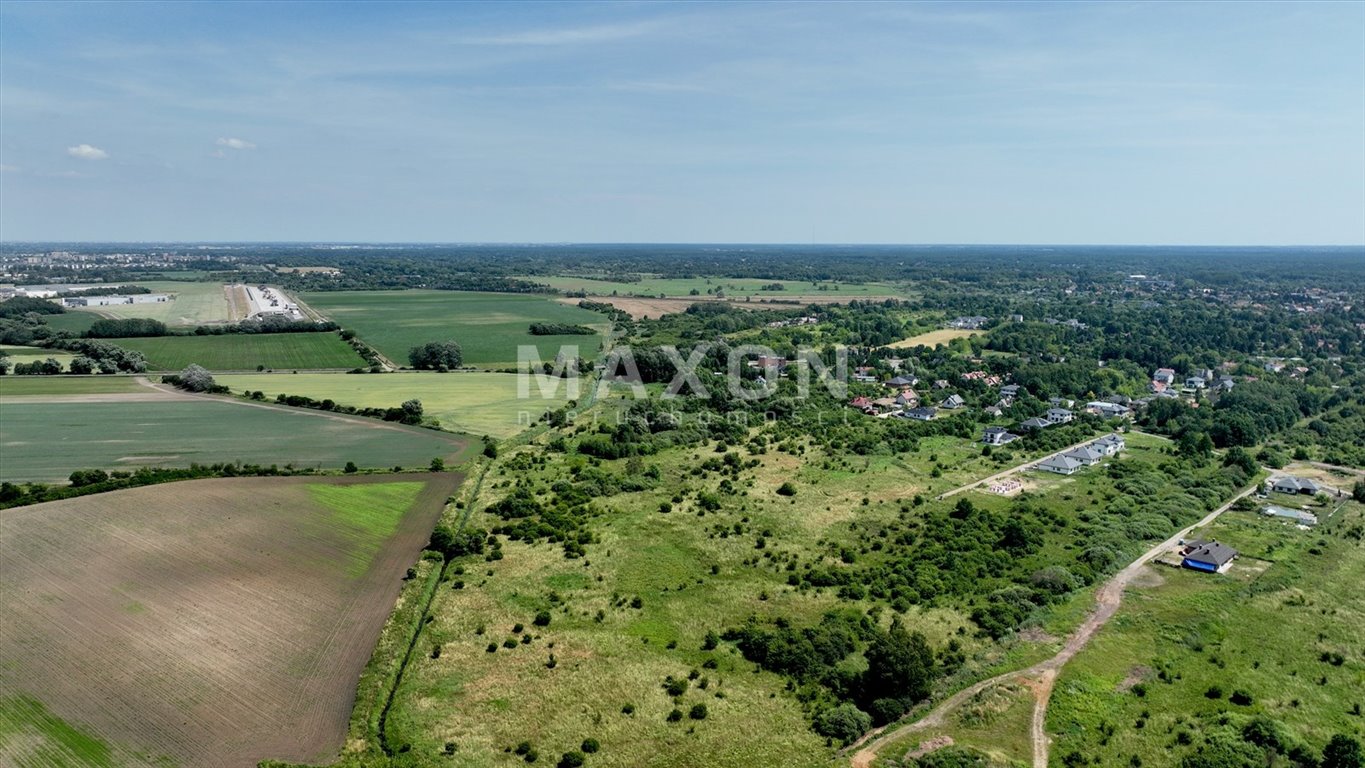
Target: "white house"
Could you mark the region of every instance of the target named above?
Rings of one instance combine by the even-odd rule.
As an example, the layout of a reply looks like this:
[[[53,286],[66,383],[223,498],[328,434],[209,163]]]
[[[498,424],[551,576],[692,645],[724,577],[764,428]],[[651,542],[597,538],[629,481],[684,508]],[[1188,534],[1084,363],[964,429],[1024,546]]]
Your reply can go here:
[[[1104,458],[1105,454],[1091,445],[1085,445],[1066,452],[1063,457],[1072,459],[1084,466],[1092,466],[1098,463]]]
[[[1070,410],[1063,408],[1051,408],[1046,413],[1046,418],[1049,423],[1054,424],[1060,424],[1067,423],[1073,420],[1074,416]]]
[[[1019,436],[1011,433],[1005,427],[995,426],[989,426],[985,428],[982,443],[989,445],[1002,445],[1019,438]]]
[[[1074,473],[1082,467],[1081,463],[1075,459],[1069,457],[1062,454],[1056,454],[1038,463],[1035,467],[1040,470],[1065,475],[1069,475]]]

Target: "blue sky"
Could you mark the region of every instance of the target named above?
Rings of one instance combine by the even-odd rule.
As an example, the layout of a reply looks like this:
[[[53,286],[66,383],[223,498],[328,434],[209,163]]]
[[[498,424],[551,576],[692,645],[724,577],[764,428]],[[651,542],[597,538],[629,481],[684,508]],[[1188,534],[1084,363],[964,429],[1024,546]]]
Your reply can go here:
[[[1360,244],[1365,241],[1365,3],[868,3],[570,3],[6,3],[0,12],[0,239],[607,242]]]

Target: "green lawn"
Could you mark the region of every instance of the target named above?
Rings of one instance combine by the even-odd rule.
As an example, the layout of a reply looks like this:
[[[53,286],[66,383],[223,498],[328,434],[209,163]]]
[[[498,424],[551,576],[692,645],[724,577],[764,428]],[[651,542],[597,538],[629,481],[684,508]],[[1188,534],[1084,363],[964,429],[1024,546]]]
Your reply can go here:
[[[118,318],[148,318],[158,320],[172,326],[190,326],[227,322],[230,318],[228,305],[224,287],[221,283],[164,281],[140,281],[134,284],[146,288],[155,293],[167,293],[174,297],[170,302],[83,308],[72,308],[69,313]],[[110,289],[109,294],[118,295],[118,289]]]
[[[0,423],[0,479],[11,481],[61,481],[78,468],[130,469],[142,466],[188,466],[191,462],[206,463],[229,461],[337,469],[350,460],[363,467],[425,467],[433,457],[452,457],[466,449],[466,442],[452,435],[412,428],[402,428],[372,420],[334,417],[309,410],[250,406],[230,402],[198,401],[72,403],[26,403],[18,399],[5,400]]]
[[[1318,750],[1337,732],[1361,737],[1362,721],[1352,708],[1365,705],[1365,591],[1355,587],[1365,581],[1365,550],[1359,543],[1362,507],[1351,502],[1331,521],[1310,532],[1247,512],[1230,512],[1199,535],[1228,543],[1244,553],[1226,576],[1154,566],[1152,579],[1129,590],[1119,614],[1063,671],[1052,698],[1047,727],[1054,739],[1053,759],[1059,762],[1072,752],[1127,765],[1134,754],[1144,766],[1173,765],[1211,739],[1240,741],[1238,731],[1252,715],[1275,719],[1294,741]],[[1232,692],[1240,690],[1250,695],[1250,704],[1232,703]],[[1323,659],[1324,653],[1342,653],[1341,665]],[[1217,698],[1205,694],[1214,686],[1221,689]]]
[[[905,293],[888,283],[843,283],[834,281],[817,283],[807,281],[717,277],[679,278],[644,277],[637,281],[620,281],[579,277],[545,276],[529,276],[522,279],[567,292],[584,292],[595,295],[686,297],[692,295],[713,295],[717,288],[730,297],[781,298],[785,296],[864,296],[873,295],[896,296]],[[780,284],[783,290],[762,290],[775,283]]]
[[[250,334],[232,334],[197,336],[177,336],[117,339],[112,342],[125,348],[142,352],[147,357],[149,370],[178,371],[193,363],[212,370],[255,370],[259,365],[269,369],[348,369],[364,366],[364,360],[334,332],[316,333]]]
[[[502,437],[511,436],[539,418],[546,411],[566,402],[563,389],[554,399],[541,399],[534,383],[530,386],[531,399],[518,398],[518,375],[485,372],[455,373],[398,372],[385,374],[238,374],[217,376],[215,380],[237,394],[247,391],[263,391],[270,400],[280,393],[306,396],[317,400],[330,399],[340,404],[361,407],[392,407],[410,399],[421,400],[427,417],[437,419],[442,427],[450,430]]]
[[[367,572],[374,557],[394,533],[403,517],[412,506],[425,486],[424,482],[394,482],[381,484],[335,485],[316,484],[308,486],[310,495],[315,503],[330,510],[340,533],[353,545],[346,551],[348,575],[358,577]]]
[[[484,367],[515,368],[519,345],[536,345],[542,360],[553,360],[562,345],[578,345],[581,357],[595,357],[601,345],[601,336],[532,336],[528,329],[531,322],[567,323],[606,329],[607,322],[602,315],[555,301],[548,296],[447,291],[414,290],[309,293],[301,297],[308,305],[345,327],[356,331],[360,337],[399,365],[406,365],[409,349],[429,341],[456,340],[463,349],[465,363]]]
[[[44,323],[57,331],[68,331],[74,334],[79,335],[87,331],[94,322],[100,318],[91,312],[70,310],[62,314],[47,315],[43,316]]]
[[[117,375],[83,376],[9,376],[0,377],[0,398],[19,396],[51,396],[120,393],[148,391],[132,377]]]
[[[7,358],[12,370],[14,365],[20,363],[30,363],[51,358],[62,364],[64,370],[68,369],[70,362],[74,359],[75,354],[65,350],[26,346],[0,345],[0,350]]]

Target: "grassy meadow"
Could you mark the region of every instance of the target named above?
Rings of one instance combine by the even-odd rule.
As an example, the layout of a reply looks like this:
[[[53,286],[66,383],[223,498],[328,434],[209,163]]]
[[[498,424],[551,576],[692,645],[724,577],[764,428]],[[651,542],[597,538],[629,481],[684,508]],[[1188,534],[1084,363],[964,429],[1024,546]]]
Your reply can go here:
[[[1236,737],[1244,724],[1258,715],[1278,721],[1292,740],[1318,750],[1337,732],[1361,737],[1365,725],[1358,708],[1365,705],[1365,591],[1342,587],[1365,582],[1364,509],[1350,501],[1330,520],[1309,531],[1249,512],[1231,510],[1199,535],[1228,543],[1243,552],[1227,575],[1212,575],[1154,565],[1151,578],[1129,590],[1119,614],[1062,672],[1053,695],[1047,723],[1055,761],[1071,756],[1113,756],[1115,763],[1171,766],[1209,741]],[[1239,690],[1249,696],[1236,704],[1232,695]]]
[[[57,376],[7,376],[0,377],[0,398],[34,396],[50,397],[68,395],[87,395],[144,392],[150,392],[132,376],[123,375]]]
[[[0,443],[5,459],[0,465],[0,480],[62,482],[74,469],[134,469],[141,466],[175,467],[229,461],[337,469],[352,460],[362,467],[425,467],[433,457],[452,457],[466,449],[466,442],[454,436],[429,430],[404,428],[369,419],[340,417],[299,409],[249,406],[230,402],[196,401],[27,402],[17,397],[3,402],[4,419],[0,424]],[[45,450],[30,450],[27,446],[43,446]]]
[[[595,357],[602,343],[601,335],[532,336],[527,329],[532,322],[575,324],[605,330],[608,324],[603,315],[561,303],[548,296],[450,291],[408,290],[404,291],[362,291],[309,293],[301,297],[309,306],[355,333],[398,365],[407,365],[409,349],[427,342],[453,340],[461,344],[465,364],[483,367],[514,368],[517,363],[519,345],[536,344],[542,360],[553,360],[562,345],[578,345],[581,357]]]
[[[410,399],[421,400],[427,418],[435,418],[444,429],[502,438],[509,437],[540,417],[546,410],[561,406],[566,401],[562,391],[553,399],[542,399],[534,382],[529,389],[533,399],[518,399],[518,375],[486,372],[433,373],[423,372],[397,372],[382,374],[234,374],[217,376],[215,381],[231,388],[233,392],[263,391],[269,400],[282,393],[305,396],[318,400],[331,399],[339,404],[360,407],[392,407]]]
[[[967,338],[985,333],[981,330],[955,329],[937,329],[895,342],[887,346],[894,348],[910,348],[922,345],[929,347],[934,347],[947,345],[956,339]]]
[[[142,352],[147,359],[149,370],[178,371],[191,364],[198,364],[210,370],[253,370],[260,366],[270,369],[348,369],[364,366],[364,360],[334,332],[316,333],[234,334],[194,336],[173,336],[115,339],[114,343],[128,349]]]
[[[38,347],[7,345],[0,345],[0,352],[4,353],[12,369],[15,364],[41,361],[51,358],[62,364],[63,370],[67,369],[76,355],[69,351],[57,349],[49,349]]]
[[[88,315],[98,317],[121,318],[147,318],[161,321],[170,326],[194,326],[227,322],[231,320],[230,311],[223,285],[219,283],[166,281],[140,281],[134,284],[146,288],[152,292],[170,294],[173,298],[168,302],[81,308],[70,308],[68,314]],[[117,289],[110,289],[109,294],[118,294]],[[61,327],[54,323],[49,323],[56,327]]]

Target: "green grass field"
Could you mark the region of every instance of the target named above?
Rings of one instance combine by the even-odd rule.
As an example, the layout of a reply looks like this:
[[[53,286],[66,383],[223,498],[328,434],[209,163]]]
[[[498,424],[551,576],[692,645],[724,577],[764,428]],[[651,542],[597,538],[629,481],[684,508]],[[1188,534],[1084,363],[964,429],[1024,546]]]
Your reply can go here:
[[[382,484],[342,485],[311,485],[307,487],[314,502],[330,511],[339,531],[352,545],[347,551],[347,574],[354,578],[367,572],[375,555],[396,530],[404,515],[410,509],[425,486],[423,482],[395,482]]]
[[[175,336],[117,339],[112,342],[128,349],[142,352],[147,357],[149,370],[178,371],[193,363],[212,370],[255,370],[259,365],[269,369],[295,370],[320,369],[348,369],[364,366],[364,360],[335,333],[286,333],[282,334],[233,334],[198,336]]]
[[[50,712],[40,701],[28,696],[14,696],[0,700],[0,754],[4,754],[4,745],[29,743],[31,747],[12,756],[14,768],[48,768],[52,766],[79,766],[83,768],[113,768],[118,764],[115,751],[104,741],[79,729]]]
[[[0,377],[0,398],[19,396],[48,396],[102,394],[148,391],[131,376],[112,375],[90,376],[9,376]]]
[[[536,344],[542,360],[553,360],[561,345],[578,345],[581,357],[595,357],[601,345],[601,336],[531,336],[527,326],[535,321],[584,325],[604,329],[608,323],[602,315],[555,301],[551,297],[533,295],[416,290],[402,291],[332,292],[306,294],[301,297],[309,306],[354,332],[399,365],[406,365],[410,348],[430,341],[455,340],[461,344],[466,364],[487,367],[512,368],[517,364],[519,345]]]
[[[30,363],[51,358],[62,364],[65,371],[75,356],[71,351],[24,346],[6,345],[0,345],[0,351],[6,355],[12,369],[14,364],[23,363]]]
[[[517,375],[496,373],[451,373],[399,372],[384,374],[236,374],[215,376],[217,383],[230,387],[235,394],[247,391],[263,391],[270,400],[280,393],[306,396],[317,400],[330,399],[340,404],[361,407],[393,407],[409,399],[421,400],[427,417],[437,419],[444,429],[503,438],[513,435],[537,419],[547,410],[565,403],[564,390],[554,399],[541,399],[534,383],[530,387],[531,399],[518,399]]]
[[[69,310],[63,314],[45,315],[43,319],[45,324],[58,331],[68,331],[77,335],[83,334],[99,317],[91,312]]]
[[[628,282],[580,277],[544,276],[529,276],[522,279],[567,292],[584,292],[594,295],[689,297],[694,289],[700,295],[714,294],[715,289],[720,288],[727,297],[781,298],[785,296],[867,296],[871,295],[894,296],[903,295],[903,291],[886,283],[844,283],[836,282],[816,283],[805,281],[776,280],[752,278],[702,277],[688,279],[647,277],[635,282]],[[783,289],[776,291],[762,289],[774,283],[780,283]]]
[[[1365,704],[1365,592],[1351,586],[1365,582],[1365,550],[1359,538],[1365,516],[1360,505],[1350,502],[1328,522],[1309,532],[1250,512],[1229,512],[1199,535],[1228,543],[1244,553],[1226,576],[1155,566],[1151,580],[1129,590],[1118,616],[1061,672],[1047,717],[1054,762],[1073,754],[1128,764],[1133,755],[1145,766],[1173,765],[1208,742],[1240,741],[1240,728],[1255,715],[1275,719],[1295,743],[1304,743],[1316,752],[1336,733],[1362,735],[1362,719],[1354,708]],[[1239,690],[1249,694],[1250,703],[1233,703],[1232,693]],[[1323,659],[1324,653],[1342,653],[1340,665]],[[1217,698],[1207,694],[1213,687],[1221,689]]]
[[[335,469],[352,460],[362,467],[425,467],[434,456],[451,458],[466,449],[466,440],[429,430],[400,428],[373,420],[335,417],[299,409],[248,406],[230,402],[196,401],[26,402],[10,398],[3,403],[4,418],[0,425],[0,480],[62,482],[73,470],[86,468],[129,469],[144,466],[188,466],[191,462],[206,463],[229,461]]]
[[[168,302],[84,308],[72,308],[69,313],[114,318],[147,318],[161,321],[171,326],[192,326],[230,321],[229,308],[223,285],[219,283],[166,281],[140,281],[134,284],[144,287],[155,293],[170,293],[174,298]],[[115,288],[110,294],[118,294]]]

